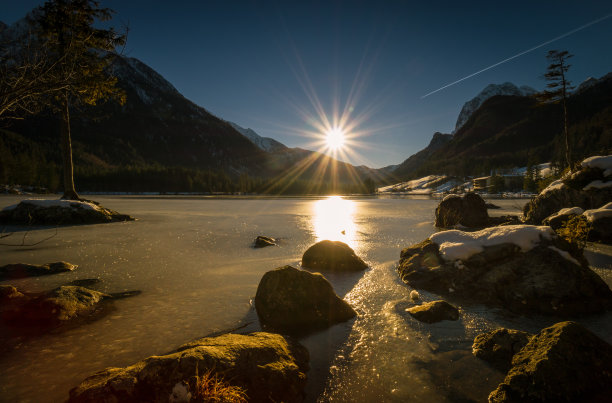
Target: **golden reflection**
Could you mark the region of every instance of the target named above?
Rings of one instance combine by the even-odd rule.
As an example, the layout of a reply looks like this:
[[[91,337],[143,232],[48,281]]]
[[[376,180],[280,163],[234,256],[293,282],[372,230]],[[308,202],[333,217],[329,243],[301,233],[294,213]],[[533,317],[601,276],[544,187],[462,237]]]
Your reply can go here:
[[[324,240],[341,241],[347,244],[355,250],[357,244],[356,235],[356,227],[354,222],[355,202],[351,200],[346,200],[339,196],[330,196],[328,198],[316,201],[314,205],[313,225],[316,238],[316,242]]]

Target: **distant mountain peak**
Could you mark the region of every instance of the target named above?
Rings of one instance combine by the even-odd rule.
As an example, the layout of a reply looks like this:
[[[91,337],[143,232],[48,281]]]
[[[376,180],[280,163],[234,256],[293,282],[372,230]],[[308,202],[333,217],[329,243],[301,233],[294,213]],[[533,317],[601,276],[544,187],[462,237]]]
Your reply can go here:
[[[267,137],[263,137],[258,134],[250,128],[246,129],[233,122],[227,121],[233,128],[248,139],[259,148],[267,152],[284,150],[288,148],[283,144],[271,138]]]
[[[474,112],[488,99],[494,96],[501,95],[526,96],[533,95],[536,91],[532,88],[528,86],[517,87],[514,83],[506,82],[501,84],[489,84],[474,98],[464,104],[458,117],[453,133],[460,129]]]

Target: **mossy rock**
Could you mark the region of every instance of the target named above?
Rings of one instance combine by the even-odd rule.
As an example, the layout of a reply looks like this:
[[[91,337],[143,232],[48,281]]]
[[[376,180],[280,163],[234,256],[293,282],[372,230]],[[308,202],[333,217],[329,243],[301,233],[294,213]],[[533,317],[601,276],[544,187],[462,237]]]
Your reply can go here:
[[[529,341],[512,359],[512,366],[503,382],[489,396],[489,403],[513,402],[608,402],[612,394],[612,346],[576,322],[560,322],[543,330]]]
[[[303,391],[306,381],[309,357],[308,351],[298,343],[290,338],[277,334],[259,332],[246,335],[232,334],[203,338],[182,346],[174,353],[158,356],[153,356],[124,368],[108,368],[88,377],[78,386],[71,390],[68,402],[72,403],[81,402],[114,402],[121,403],[136,402],[167,403],[175,385],[185,383],[195,376],[211,370],[218,374],[230,384],[245,389],[249,402],[301,402],[304,396]]]

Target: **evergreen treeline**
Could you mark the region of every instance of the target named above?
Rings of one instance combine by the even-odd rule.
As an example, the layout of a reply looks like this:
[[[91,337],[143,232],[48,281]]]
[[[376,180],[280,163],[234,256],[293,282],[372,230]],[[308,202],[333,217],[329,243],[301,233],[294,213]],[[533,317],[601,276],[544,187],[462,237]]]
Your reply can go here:
[[[269,179],[251,176],[245,173],[231,177],[224,171],[209,169],[199,169],[183,167],[170,167],[159,165],[142,165],[111,167],[103,167],[83,161],[76,165],[75,178],[79,192],[163,192],[172,193],[183,192],[206,193],[252,193],[281,195],[373,193],[376,187],[374,181],[368,177],[364,182],[353,183],[341,183],[284,177]],[[8,131],[0,131],[0,184],[38,186],[55,192],[62,188],[61,163],[60,156],[34,142],[25,139]]]

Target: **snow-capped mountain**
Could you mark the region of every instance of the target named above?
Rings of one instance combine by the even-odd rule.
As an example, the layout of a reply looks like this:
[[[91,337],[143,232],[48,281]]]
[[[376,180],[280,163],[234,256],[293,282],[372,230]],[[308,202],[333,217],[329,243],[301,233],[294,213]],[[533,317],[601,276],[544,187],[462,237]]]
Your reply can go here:
[[[612,77],[612,73],[608,73],[608,74],[598,79],[593,77],[589,77],[584,80],[577,88],[575,92],[576,93],[580,93],[596,85],[601,82],[608,80]]]
[[[486,87],[474,98],[464,104],[458,117],[455,128],[453,133],[460,129],[473,113],[488,99],[494,96],[501,95],[526,96],[532,95],[536,92],[533,88],[526,86],[519,87],[509,82],[501,84],[491,84]]]
[[[277,151],[281,151],[287,149],[285,145],[271,138],[267,137],[263,137],[258,134],[250,128],[246,129],[233,122],[227,121],[232,127],[248,139],[254,144],[262,150],[270,152]]]

